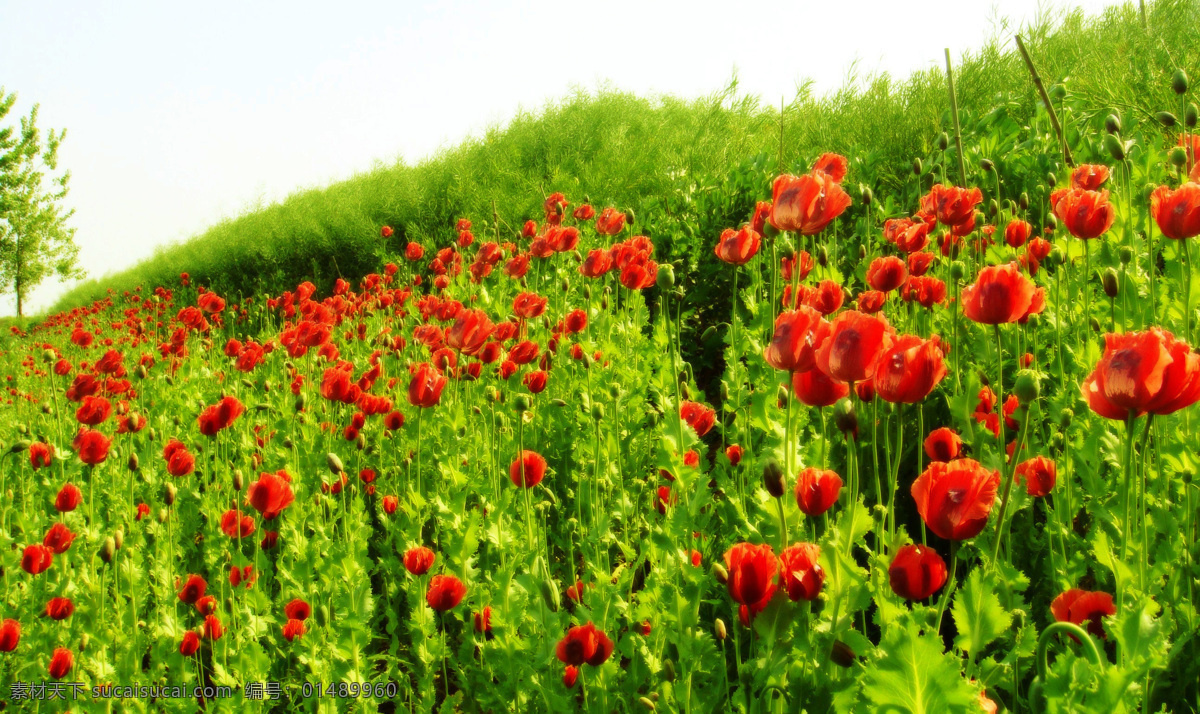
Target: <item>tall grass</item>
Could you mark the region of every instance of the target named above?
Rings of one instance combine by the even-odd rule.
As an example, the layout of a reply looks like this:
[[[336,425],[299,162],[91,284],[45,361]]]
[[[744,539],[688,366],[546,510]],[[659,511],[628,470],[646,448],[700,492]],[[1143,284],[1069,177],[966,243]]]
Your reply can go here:
[[[721,228],[747,218],[754,199],[770,193],[765,183],[778,167],[780,109],[741,94],[735,82],[706,98],[640,97],[606,88],[593,92],[579,91],[537,113],[527,113],[415,165],[398,164],[370,171],[323,189],[299,192],[280,203],[217,224],[193,239],[163,249],[128,270],[78,285],[50,309],[56,312],[138,286],[171,285],[186,271],[194,281],[232,296],[284,290],[307,278],[327,289],[338,276],[353,279],[378,268],[381,258],[402,251],[407,240],[445,241],[456,217],[470,217],[480,238],[492,232],[493,206],[497,207],[501,236],[512,237],[526,218],[540,218],[540,196],[562,190],[573,201],[633,209],[637,229],[651,234],[669,254],[662,256],[696,266],[711,262],[710,247]],[[1128,122],[1174,106],[1168,79],[1176,67],[1195,68],[1200,58],[1200,0],[1162,0],[1148,5],[1145,29],[1136,5],[1127,3],[1090,18],[1079,11],[1043,17],[1022,32],[1047,84],[1059,83],[1098,114],[1120,109]],[[883,74],[851,78],[842,89],[820,98],[802,90],[783,111],[786,167],[801,166],[823,150],[851,156],[860,172],[849,179],[885,191],[908,185],[912,158],[930,155],[939,132],[949,129],[944,71],[938,67],[900,79]],[[960,109],[966,131],[1000,105],[1019,126],[1035,121],[1038,100],[1011,38],[1013,31],[1001,21],[989,43],[955,62]],[[693,224],[677,235],[654,236],[650,229],[675,196],[700,190],[715,195],[679,214]],[[1082,134],[1091,115],[1067,115],[1068,130]],[[928,43],[931,57],[940,57],[940,38],[916,37],[898,40]],[[386,245],[378,235],[380,225],[392,225],[398,234]],[[970,184],[979,181],[977,166],[968,170]],[[733,175],[750,176],[750,181],[728,181]]]

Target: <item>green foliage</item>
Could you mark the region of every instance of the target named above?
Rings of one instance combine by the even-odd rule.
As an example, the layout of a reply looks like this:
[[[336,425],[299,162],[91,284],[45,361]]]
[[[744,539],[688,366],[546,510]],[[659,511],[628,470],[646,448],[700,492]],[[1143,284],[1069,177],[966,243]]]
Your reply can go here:
[[[978,656],[986,646],[1008,631],[1014,619],[1002,606],[993,586],[994,576],[984,574],[983,569],[977,568],[971,572],[962,588],[956,594],[952,611],[959,634],[955,641],[957,647],[974,656]]]
[[[930,633],[922,634],[914,624],[892,628],[881,643],[882,656],[870,664],[862,682],[862,696],[871,703],[873,710],[912,714],[945,714],[974,711],[978,708],[978,693],[960,675],[958,660],[951,654],[943,652],[940,638]]]

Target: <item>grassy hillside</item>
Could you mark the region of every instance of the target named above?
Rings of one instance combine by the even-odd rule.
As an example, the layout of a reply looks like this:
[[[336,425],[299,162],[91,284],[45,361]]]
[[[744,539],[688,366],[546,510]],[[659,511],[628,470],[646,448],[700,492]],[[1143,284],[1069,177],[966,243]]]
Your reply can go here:
[[[383,255],[401,251],[406,240],[441,240],[449,236],[454,218],[471,217],[480,236],[489,230],[493,204],[500,207],[500,231],[511,236],[525,219],[541,215],[533,196],[563,190],[576,206],[582,200],[634,210],[637,231],[647,233],[701,278],[719,230],[747,218],[754,200],[770,194],[765,184],[778,168],[780,110],[739,94],[736,83],[706,98],[638,97],[616,91],[577,94],[413,166],[401,164],[368,172],[324,189],[300,192],[280,203],[215,225],[194,239],[164,249],[128,270],[79,285],[51,308],[56,312],[140,285],[173,284],[184,270],[197,282],[231,295],[283,290],[306,278],[327,289],[336,277],[355,278],[377,268]],[[1127,4],[1091,18],[1076,11],[1023,30],[1046,84],[1061,83],[1067,91],[1065,121],[1085,142],[1096,117],[1121,110],[1127,123],[1174,104],[1167,79],[1176,67],[1195,68],[1200,57],[1200,4],[1194,0],[1166,0],[1146,5],[1145,28],[1137,5]],[[900,80],[886,75],[860,78],[827,97],[801,93],[784,112],[784,167],[801,167],[821,151],[837,151],[853,158],[850,181],[889,190],[910,183],[912,158],[925,157],[927,169],[942,159],[934,144],[940,132],[950,130],[944,72],[933,68]],[[1009,31],[955,62],[963,130],[968,133],[1000,112],[1026,132],[1038,109],[1033,85],[1012,41]],[[398,231],[388,244],[382,243],[377,229],[386,223]],[[940,56],[939,38],[921,37],[933,57]],[[969,172],[978,171],[977,157],[968,157]]]

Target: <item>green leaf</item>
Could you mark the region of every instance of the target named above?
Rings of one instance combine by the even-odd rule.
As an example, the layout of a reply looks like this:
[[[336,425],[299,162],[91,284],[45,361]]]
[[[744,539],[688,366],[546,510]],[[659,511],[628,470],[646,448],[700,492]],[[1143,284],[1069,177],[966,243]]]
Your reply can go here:
[[[962,678],[957,658],[943,651],[939,638],[933,634],[921,634],[914,625],[904,629],[896,628],[882,641],[880,648],[885,654],[867,672],[863,680],[863,697],[872,703],[870,710],[914,714],[951,714],[978,710],[978,693]]]
[[[955,640],[955,646],[973,655],[979,655],[985,647],[1009,629],[1012,623],[1012,615],[1001,606],[991,574],[985,576],[981,568],[976,568],[971,573],[963,587],[955,596],[952,612],[959,634]]]

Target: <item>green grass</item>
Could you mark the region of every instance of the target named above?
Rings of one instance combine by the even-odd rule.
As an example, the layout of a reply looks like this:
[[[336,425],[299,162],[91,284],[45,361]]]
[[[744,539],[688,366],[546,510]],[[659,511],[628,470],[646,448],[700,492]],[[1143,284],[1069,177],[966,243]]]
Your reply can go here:
[[[456,217],[470,217],[481,240],[491,232],[493,204],[499,210],[501,236],[512,237],[526,218],[539,218],[542,195],[563,190],[575,206],[586,197],[599,207],[613,205],[635,211],[635,228],[655,238],[666,257],[703,270],[720,229],[746,219],[756,198],[769,198],[768,180],[778,168],[780,110],[741,94],[735,82],[705,98],[641,97],[610,89],[573,94],[535,114],[528,113],[413,166],[400,164],[367,172],[323,189],[302,191],[282,202],[217,224],[189,241],[167,247],[128,270],[79,284],[50,309],[54,313],[138,286],[173,285],[184,270],[197,282],[232,296],[281,291],[309,278],[326,290],[339,275],[352,280],[378,268],[382,258],[402,250],[405,240],[447,241]],[[1046,84],[1064,83],[1074,107],[1087,107],[1066,115],[1069,129],[1086,143],[1094,118],[1119,109],[1128,123],[1176,106],[1168,81],[1175,67],[1195,68],[1200,58],[1200,1],[1165,0],[1148,5],[1146,30],[1135,4],[1113,7],[1097,17],[1073,11],[1022,30]],[[937,134],[951,130],[943,69],[930,69],[902,79],[881,75],[851,78],[841,90],[819,98],[804,89],[784,111],[784,166],[803,169],[821,151],[836,151],[853,158],[850,185],[861,182],[885,193],[909,185],[913,157],[936,157]],[[1036,93],[1011,39],[1013,31],[1000,23],[993,38],[978,51],[956,60],[956,79],[965,133],[1000,106],[1018,127],[1027,129],[1037,115]],[[979,147],[969,143],[969,183],[979,183]],[[941,57],[938,38],[916,37],[903,40],[929,44],[931,56]],[[380,225],[391,224],[398,232],[386,246],[378,235]],[[671,206],[675,197],[705,192],[705,200]]]

